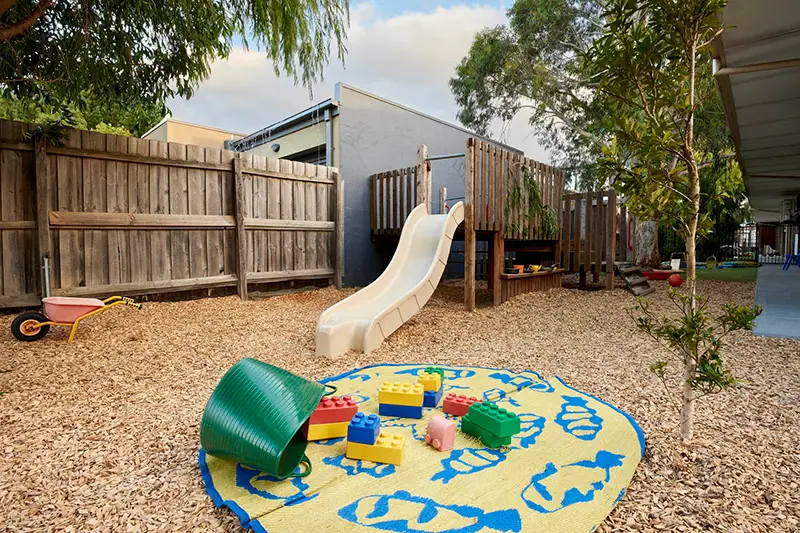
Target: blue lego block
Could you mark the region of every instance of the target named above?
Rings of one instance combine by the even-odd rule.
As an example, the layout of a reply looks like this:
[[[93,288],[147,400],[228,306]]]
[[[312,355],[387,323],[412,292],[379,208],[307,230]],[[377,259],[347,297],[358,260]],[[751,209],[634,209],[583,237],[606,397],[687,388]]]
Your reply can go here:
[[[422,419],[423,406],[407,406],[383,403],[379,403],[379,414],[382,416],[392,416],[396,417]]]
[[[347,435],[347,441],[370,445],[374,445],[378,438],[380,431],[380,420],[378,416],[374,414],[367,415],[360,412],[353,417],[348,426]]]
[[[438,391],[424,391],[423,396],[423,407],[429,407],[436,408],[439,404],[443,395],[443,387],[440,387]]]

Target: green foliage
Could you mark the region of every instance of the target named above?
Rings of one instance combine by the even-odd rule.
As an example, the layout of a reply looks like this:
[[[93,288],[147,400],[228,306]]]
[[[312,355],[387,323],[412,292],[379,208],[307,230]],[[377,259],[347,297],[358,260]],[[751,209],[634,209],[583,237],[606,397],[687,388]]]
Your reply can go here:
[[[729,304],[722,307],[721,312],[712,318],[708,308],[709,299],[671,289],[667,292],[669,299],[679,310],[678,318],[664,317],[660,318],[652,311],[650,301],[640,298],[636,305],[627,311],[633,317],[639,330],[647,334],[670,350],[684,364],[689,364],[692,369],[690,383],[695,395],[693,400],[702,396],[720,392],[735,385],[738,381],[724,365],[721,356],[724,336],[733,331],[740,330],[752,330],[755,318],[763,312],[761,306],[748,307]],[[649,369],[663,381],[667,375],[668,361],[659,360],[653,363]]]
[[[161,120],[167,111],[163,105],[142,103],[137,105],[125,106],[115,103],[106,103],[86,90],[70,103],[56,102],[41,95],[30,97],[19,97],[8,91],[0,91],[0,118],[40,124],[55,124],[106,133],[140,136]]]
[[[0,80],[13,95],[26,97],[45,94],[55,102],[71,102],[90,89],[98,100],[124,106],[151,103],[162,105],[170,97],[190,98],[199,83],[208,76],[211,61],[229,56],[236,39],[241,39],[245,47],[262,48],[277,72],[285,73],[307,86],[319,79],[333,44],[341,60],[345,52],[345,31],[349,21],[349,0],[141,0],[95,0],[91,2],[46,2],[44,13],[31,27],[6,40],[0,39]],[[9,7],[0,4],[0,27],[9,30],[20,27],[20,23],[33,12],[39,0],[18,0]]]
[[[587,187],[595,180],[595,160],[603,143],[602,118],[608,110],[594,102],[594,91],[590,88],[585,69],[579,59],[603,30],[602,9],[599,0],[516,0],[508,13],[509,25],[484,29],[476,35],[468,55],[462,60],[449,84],[459,108],[458,118],[466,126],[486,135],[493,119],[509,120],[522,111],[529,112],[529,123],[538,141],[556,157],[559,164]]]
[[[510,236],[513,231],[527,236],[539,227],[546,237],[554,237],[559,230],[555,213],[551,206],[544,205],[541,195],[541,189],[533,176],[529,167],[522,167],[522,183],[513,182],[506,196],[505,214],[506,226],[506,237]],[[516,210],[522,214],[521,221],[512,220],[512,213]]]

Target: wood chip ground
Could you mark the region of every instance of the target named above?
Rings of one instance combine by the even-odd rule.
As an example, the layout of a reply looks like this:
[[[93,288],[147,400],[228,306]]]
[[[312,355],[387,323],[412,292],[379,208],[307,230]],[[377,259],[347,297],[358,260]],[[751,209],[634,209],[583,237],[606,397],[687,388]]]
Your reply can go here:
[[[597,532],[709,531],[735,533],[800,531],[800,342],[736,334],[725,356],[737,376],[746,380],[737,390],[700,401],[697,411],[696,439],[688,446],[680,443],[676,414],[666,400],[664,388],[647,367],[665,351],[635,330],[624,309],[635,301],[625,290],[588,292],[562,289],[524,295],[496,308],[480,307],[473,315],[463,311],[461,287],[445,284],[422,311],[370,356],[352,353],[333,359],[314,358],[314,327],[320,312],[347,294],[332,288],[247,302],[231,297],[146,305],[141,313],[126,307],[96,316],[80,328],[75,343],[67,345],[67,328],[54,329],[44,341],[27,344],[15,342],[8,331],[12,315],[0,318],[0,531],[242,531],[232,512],[216,510],[205,492],[197,465],[199,421],[206,401],[222,374],[239,359],[249,356],[280,365],[314,379],[369,364],[383,362],[478,365],[537,370],[546,376],[559,375],[571,384],[616,405],[633,415],[646,433],[647,452],[626,495]],[[754,283],[700,282],[701,292],[712,296],[713,304],[753,302]],[[664,296],[665,282],[656,282],[655,306],[664,313],[671,309]],[[485,290],[477,300],[487,302]]]

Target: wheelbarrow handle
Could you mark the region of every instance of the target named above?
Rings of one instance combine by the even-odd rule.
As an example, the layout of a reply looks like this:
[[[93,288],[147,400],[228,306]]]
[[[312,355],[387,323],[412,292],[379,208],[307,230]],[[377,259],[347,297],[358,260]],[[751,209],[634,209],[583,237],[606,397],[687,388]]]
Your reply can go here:
[[[142,304],[140,303],[133,302],[132,300],[128,299],[124,301],[125,305],[129,306],[138,310],[142,310]]]

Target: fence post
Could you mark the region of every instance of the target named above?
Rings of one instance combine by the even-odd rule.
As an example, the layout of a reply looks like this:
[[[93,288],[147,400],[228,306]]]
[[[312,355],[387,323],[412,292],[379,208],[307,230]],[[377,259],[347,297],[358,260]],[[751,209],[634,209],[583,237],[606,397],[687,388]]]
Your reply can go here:
[[[425,204],[429,214],[431,213],[430,182],[430,178],[427,159],[428,155],[427,145],[421,144],[417,148],[416,184],[416,205]]]
[[[465,237],[464,273],[465,307],[467,311],[474,311],[475,307],[475,267],[476,239],[474,219],[474,138],[468,138],[467,145],[465,167],[465,227],[464,231]]]
[[[607,225],[606,238],[606,288],[613,291],[614,285],[615,260],[616,240],[616,195],[614,189],[608,189]]]
[[[337,169],[334,173],[335,201],[334,228],[335,242],[335,274],[334,281],[337,289],[343,288],[344,264],[344,184],[341,176]]]
[[[246,259],[247,255],[246,244],[244,218],[244,188],[242,170],[242,161],[238,152],[233,159],[234,183],[235,212],[236,234],[237,266],[237,283],[238,293],[241,299],[247,300],[247,270]]]
[[[447,214],[446,201],[447,203],[447,190],[445,186],[440,189],[439,201],[440,205],[440,214]]]
[[[51,244],[49,218],[49,195],[50,179],[49,162],[44,141],[35,141],[35,159],[34,163],[35,173],[36,207],[38,242],[39,253],[38,258],[40,269],[40,282],[42,297],[50,296],[52,288],[51,277],[49,273],[45,273],[45,259],[49,260],[51,256]]]

